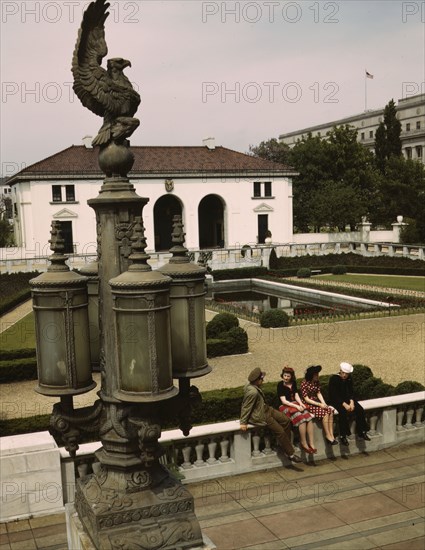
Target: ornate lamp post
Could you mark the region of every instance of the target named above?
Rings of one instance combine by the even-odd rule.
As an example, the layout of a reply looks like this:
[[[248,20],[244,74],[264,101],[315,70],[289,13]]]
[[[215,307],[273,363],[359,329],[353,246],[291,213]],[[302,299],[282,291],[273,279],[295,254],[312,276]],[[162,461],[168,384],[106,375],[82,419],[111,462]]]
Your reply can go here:
[[[76,452],[80,431],[98,428],[102,445],[97,452],[93,472],[77,480],[75,505],[79,518],[96,548],[104,550],[133,549],[181,549],[202,546],[202,535],[194,511],[193,496],[159,464],[162,402],[166,400],[172,413],[185,417],[190,406],[189,380],[211,371],[206,362],[205,347],[203,289],[204,269],[189,263],[182,241],[182,227],[180,222],[177,248],[169,266],[160,272],[152,270],[148,263],[141,210],[149,200],[137,195],[127,176],[134,160],[127,139],[140,123],[133,117],[141,100],[122,71],[130,62],[121,59],[109,59],[107,72],[99,64],[107,52],[103,25],[108,15],[106,0],[97,0],[90,4],[84,15],[73,58],[74,89],[84,105],[104,117],[104,123],[92,144],[100,146],[99,164],[106,176],[97,198],[87,201],[96,213],[98,247],[99,320],[99,360],[101,376],[100,400],[91,407],[73,410],[71,395],[91,389],[90,350],[88,344],[87,279],[67,271],[65,277],[71,288],[64,288],[65,258],[58,250],[57,237],[50,272],[32,281],[38,335],[58,311],[65,311],[64,322],[69,329],[72,315],[79,307],[83,311],[79,336],[68,329],[66,339],[45,346],[41,338],[37,340],[39,362],[40,392],[62,396],[61,403],[55,405],[51,428],[61,433],[72,455]],[[64,348],[66,357],[76,348],[75,359],[60,370],[56,357]],[[180,395],[173,385],[173,376],[184,380]],[[188,434],[190,421],[183,418],[184,431]],[[49,393],[51,384],[62,389]],[[51,362],[43,363],[47,353],[51,355]],[[51,373],[57,371],[63,375],[52,378]]]

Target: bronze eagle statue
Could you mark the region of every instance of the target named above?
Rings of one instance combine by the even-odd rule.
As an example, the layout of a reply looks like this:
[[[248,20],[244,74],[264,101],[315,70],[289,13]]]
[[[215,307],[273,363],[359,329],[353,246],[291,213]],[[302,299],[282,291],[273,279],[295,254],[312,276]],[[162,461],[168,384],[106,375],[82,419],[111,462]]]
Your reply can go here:
[[[107,54],[108,50],[105,38],[105,22],[109,14],[108,9],[110,5],[106,0],[96,0],[89,5],[84,14],[73,55],[72,70],[74,80],[73,89],[83,105],[99,116],[104,117],[104,122],[97,135],[92,142],[93,146],[105,146],[112,142],[122,144],[135,130],[141,122],[134,117],[141,100],[139,95],[123,72],[125,68],[131,66],[130,61],[120,58],[112,58],[107,61],[107,71],[101,66],[102,60]]]

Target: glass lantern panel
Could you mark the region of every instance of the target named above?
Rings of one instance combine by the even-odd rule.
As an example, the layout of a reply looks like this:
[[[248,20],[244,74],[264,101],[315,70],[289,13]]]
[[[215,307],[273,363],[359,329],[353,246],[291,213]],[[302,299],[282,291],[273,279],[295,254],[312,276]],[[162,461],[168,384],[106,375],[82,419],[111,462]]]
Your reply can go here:
[[[178,298],[180,299],[172,299],[171,317],[172,353],[173,368],[175,372],[183,372],[190,368],[191,358],[189,334],[189,305],[187,299]]]
[[[66,344],[65,321],[65,315],[64,311],[37,310],[35,315],[38,351],[38,361],[39,381],[41,385],[56,386],[66,386],[68,382]]]
[[[154,344],[148,339],[148,320],[146,314],[139,314],[119,312],[117,315],[117,321],[119,365],[121,384],[121,389],[132,392],[150,392],[152,383],[151,381],[150,362],[150,346]]]
[[[155,340],[157,360],[158,378],[159,390],[163,391],[169,388],[173,385],[172,374],[171,351],[170,322],[169,309],[157,312],[155,316]]]
[[[74,332],[75,365],[77,373],[77,381],[78,387],[83,386],[88,382],[91,382],[90,342],[90,336],[87,309],[85,308],[73,310]]]
[[[205,316],[205,302],[203,297],[198,297],[200,298],[196,298],[194,307],[195,311],[195,320],[196,354],[197,366],[202,365],[202,366],[207,363],[206,348]]]

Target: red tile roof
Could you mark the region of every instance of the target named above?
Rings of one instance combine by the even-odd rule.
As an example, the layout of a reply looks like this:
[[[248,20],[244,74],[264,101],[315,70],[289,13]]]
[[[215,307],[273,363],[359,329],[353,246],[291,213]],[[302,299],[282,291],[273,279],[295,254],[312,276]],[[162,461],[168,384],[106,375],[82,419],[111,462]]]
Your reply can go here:
[[[251,175],[296,175],[291,167],[228,149],[220,146],[210,150],[205,146],[192,147],[188,146],[132,146],[131,149],[135,156],[135,163],[129,175],[131,178],[144,177],[157,174],[173,176],[180,174],[216,174],[229,173]],[[88,148],[74,145],[68,148],[25,168],[11,178],[9,183],[13,185],[22,179],[34,179],[71,176],[80,179],[104,177],[98,166],[98,148]]]

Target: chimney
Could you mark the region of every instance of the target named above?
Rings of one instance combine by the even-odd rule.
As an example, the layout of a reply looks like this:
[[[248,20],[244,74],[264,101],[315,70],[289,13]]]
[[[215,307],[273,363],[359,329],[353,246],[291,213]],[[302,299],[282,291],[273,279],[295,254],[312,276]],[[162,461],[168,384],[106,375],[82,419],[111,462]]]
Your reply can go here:
[[[86,148],[90,149],[92,148],[92,144],[93,137],[91,136],[86,135],[86,136],[82,138],[83,143]]]
[[[205,145],[208,149],[213,150],[215,149],[215,138],[213,137],[207,137],[209,138],[204,138],[202,142],[204,147]]]

